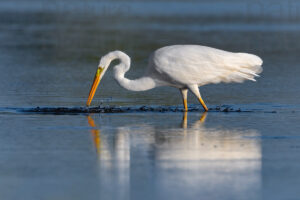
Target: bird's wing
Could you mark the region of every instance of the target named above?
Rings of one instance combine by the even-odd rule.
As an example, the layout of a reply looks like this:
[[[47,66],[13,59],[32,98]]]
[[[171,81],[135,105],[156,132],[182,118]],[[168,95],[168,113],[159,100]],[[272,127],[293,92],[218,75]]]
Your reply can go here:
[[[191,84],[204,85],[209,83],[230,82],[241,82],[246,79],[253,80],[255,76],[262,71],[261,65],[263,61],[258,57],[252,54],[240,53],[233,53],[208,47],[196,45],[175,45],[162,48],[154,52],[153,59],[154,67],[156,71],[165,77],[168,77],[171,81],[187,85]]]

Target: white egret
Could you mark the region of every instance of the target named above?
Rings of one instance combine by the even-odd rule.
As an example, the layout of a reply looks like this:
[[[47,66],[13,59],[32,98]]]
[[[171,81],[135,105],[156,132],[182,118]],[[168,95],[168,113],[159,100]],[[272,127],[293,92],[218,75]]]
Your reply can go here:
[[[130,80],[125,77],[125,73],[130,69],[130,57],[121,51],[113,51],[102,57],[99,64],[89,95],[86,106],[90,105],[101,79],[108,68],[112,60],[119,59],[120,63],[114,67],[114,76],[119,85],[126,89],[133,91],[142,91],[149,90],[156,87],[163,86],[169,86],[177,88],[181,91],[184,107],[186,111],[188,110],[187,103],[187,94],[189,90],[196,96],[203,107],[207,111],[208,109],[199,93],[199,87],[207,84],[225,82],[225,83],[234,82],[242,82],[245,80],[250,80],[255,81],[255,79],[262,70],[262,59],[255,55],[246,53],[235,53],[204,46],[196,45],[174,45],[160,48],[150,55],[148,66],[144,76],[135,80]]]

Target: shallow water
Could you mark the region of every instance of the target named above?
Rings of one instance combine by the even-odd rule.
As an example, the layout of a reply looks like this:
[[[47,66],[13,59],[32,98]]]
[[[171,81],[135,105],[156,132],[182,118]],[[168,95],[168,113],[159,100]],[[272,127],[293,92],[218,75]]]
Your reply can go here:
[[[2,199],[15,199],[22,195],[22,199],[49,199],[53,198],[72,199],[161,199],[169,198],[180,199],[197,199],[202,196],[210,199],[297,199],[299,180],[299,143],[300,135],[289,127],[296,129],[300,128],[298,123],[299,114],[290,113],[285,115],[269,113],[208,113],[206,117],[199,113],[189,113],[186,121],[181,113],[128,113],[130,114],[80,115],[21,115],[17,114],[0,115],[1,145],[0,191]]]
[[[300,169],[299,162],[300,73],[299,62],[300,3],[296,1],[210,1],[100,1],[86,1],[14,0],[1,0],[0,5],[0,146],[0,199],[7,199],[179,199],[297,199],[300,195],[298,191]],[[115,49],[123,50],[132,57],[132,67],[128,74],[129,79],[139,77],[147,64],[147,56],[155,49],[170,44],[200,44],[232,51],[247,52],[259,55],[264,61],[264,71],[255,83],[207,85],[201,88],[201,93],[211,111],[204,117],[196,100],[191,94],[188,101],[197,111],[189,113],[186,120],[182,112],[173,112],[172,108],[182,109],[179,90],[172,88],[158,88],[144,92],[129,92],[119,87],[113,79],[111,70],[104,76],[92,106],[139,109],[143,106],[171,109],[163,112],[130,112],[109,114],[105,113],[89,115],[76,112],[59,115],[23,112],[37,107],[55,109],[63,107],[70,109],[84,107],[99,58],[104,54]],[[248,112],[214,112],[227,107]]]

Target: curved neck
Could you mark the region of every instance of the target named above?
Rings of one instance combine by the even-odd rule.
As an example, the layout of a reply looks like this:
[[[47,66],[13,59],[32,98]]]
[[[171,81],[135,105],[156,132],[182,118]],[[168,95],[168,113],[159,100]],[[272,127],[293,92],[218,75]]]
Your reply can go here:
[[[114,68],[114,77],[120,86],[128,90],[135,91],[143,91],[151,89],[155,87],[156,85],[155,81],[150,77],[145,76],[134,80],[126,79],[125,74],[130,68],[130,57],[124,53],[120,51],[115,51],[113,52],[112,52],[107,55],[108,60],[109,64],[112,60],[118,59],[120,60],[120,64],[116,65]]]

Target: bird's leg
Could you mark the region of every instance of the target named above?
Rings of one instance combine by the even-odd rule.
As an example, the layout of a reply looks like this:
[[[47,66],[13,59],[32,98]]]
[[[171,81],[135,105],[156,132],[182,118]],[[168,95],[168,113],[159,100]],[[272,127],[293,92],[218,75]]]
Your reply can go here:
[[[188,110],[187,101],[187,97],[188,89],[180,89],[182,95],[184,107],[184,111],[187,112]]]
[[[201,96],[198,98],[198,99],[201,104],[205,110],[206,111],[208,111],[208,109],[203,100]]]
[[[191,91],[196,96],[203,107],[205,111],[208,111],[208,109],[203,100],[200,94],[199,90],[198,85],[189,85],[188,87]]]

